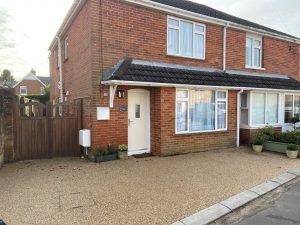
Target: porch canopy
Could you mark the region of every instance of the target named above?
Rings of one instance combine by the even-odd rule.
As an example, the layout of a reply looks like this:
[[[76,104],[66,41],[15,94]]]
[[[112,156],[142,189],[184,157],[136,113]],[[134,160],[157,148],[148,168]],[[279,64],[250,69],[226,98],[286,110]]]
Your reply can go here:
[[[120,61],[103,76],[101,83],[115,87],[119,85],[153,86],[168,87],[193,87],[195,88],[200,86],[204,88],[226,89],[233,90],[260,90],[292,92],[300,92],[300,82],[286,75],[268,74],[262,74],[245,72],[233,70],[223,71],[218,69],[187,66],[183,66],[175,64],[169,64],[145,61],[138,60],[134,60],[131,58],[127,58]]]

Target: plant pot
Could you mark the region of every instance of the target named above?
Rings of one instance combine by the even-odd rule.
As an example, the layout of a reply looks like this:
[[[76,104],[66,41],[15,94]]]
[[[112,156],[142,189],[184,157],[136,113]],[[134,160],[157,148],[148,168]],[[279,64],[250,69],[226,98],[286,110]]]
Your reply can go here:
[[[292,159],[296,159],[298,156],[298,151],[294,151],[286,150],[287,157]]]
[[[265,141],[263,145],[263,149],[269,151],[281,153],[285,153],[287,148],[288,143],[275,142],[269,141]]]
[[[96,154],[95,158],[95,162],[98,163],[109,161],[115,160],[117,159],[117,155],[115,154],[112,154],[110,155],[97,156]]]
[[[263,148],[263,145],[252,145],[253,150],[256,152],[262,152]]]
[[[121,160],[127,160],[128,158],[128,151],[118,151],[118,158]]]

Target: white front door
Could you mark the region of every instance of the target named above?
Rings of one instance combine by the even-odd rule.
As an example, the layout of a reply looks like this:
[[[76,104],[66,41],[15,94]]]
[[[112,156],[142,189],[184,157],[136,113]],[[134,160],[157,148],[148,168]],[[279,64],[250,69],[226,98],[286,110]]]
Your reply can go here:
[[[133,89],[128,91],[128,154],[130,155],[146,153],[150,153],[150,96],[149,91],[140,89]]]

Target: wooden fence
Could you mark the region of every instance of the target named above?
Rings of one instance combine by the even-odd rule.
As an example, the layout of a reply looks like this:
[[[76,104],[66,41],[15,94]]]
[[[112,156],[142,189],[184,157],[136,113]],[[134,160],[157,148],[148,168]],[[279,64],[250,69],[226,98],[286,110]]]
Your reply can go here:
[[[14,160],[25,160],[56,157],[71,157],[80,155],[79,136],[79,131],[81,128],[81,102],[68,103],[58,104],[53,106],[49,104],[45,105],[38,103],[28,102],[30,103],[19,104],[19,106],[16,113],[14,139],[15,153]]]

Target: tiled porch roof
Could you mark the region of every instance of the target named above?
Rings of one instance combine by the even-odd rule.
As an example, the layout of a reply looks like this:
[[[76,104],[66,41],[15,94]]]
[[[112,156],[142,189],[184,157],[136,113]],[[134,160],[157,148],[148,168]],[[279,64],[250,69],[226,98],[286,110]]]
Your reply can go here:
[[[172,64],[167,64],[143,61],[133,60],[130,58],[126,58],[118,63],[103,76],[104,83],[111,81],[125,81],[125,82],[170,84],[209,86],[216,86],[232,88],[276,89],[281,90],[295,90],[300,91],[300,82],[297,81],[288,76],[283,75],[248,73],[240,71],[228,71],[224,72],[221,70],[209,68],[193,67],[189,67]]]

